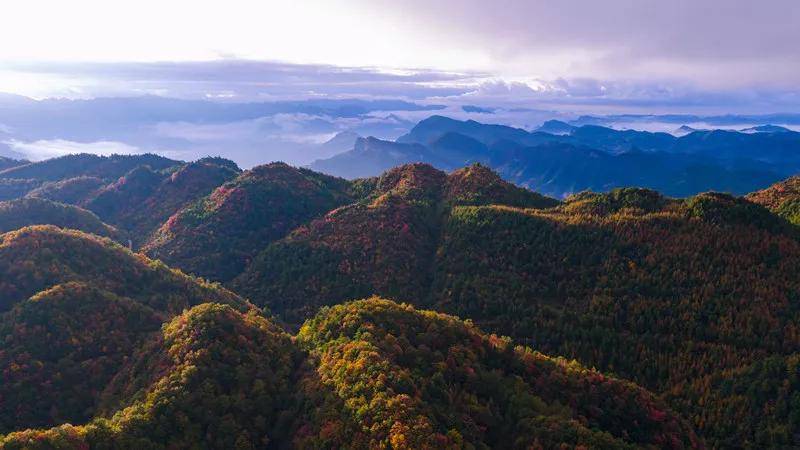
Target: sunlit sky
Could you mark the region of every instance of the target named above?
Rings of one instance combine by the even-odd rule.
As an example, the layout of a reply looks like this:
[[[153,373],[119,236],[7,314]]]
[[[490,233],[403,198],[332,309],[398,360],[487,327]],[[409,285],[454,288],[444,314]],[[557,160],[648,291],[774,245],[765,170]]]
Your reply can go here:
[[[146,89],[136,85],[129,93],[171,93],[176,84],[156,83],[164,63],[239,61],[322,65],[398,76],[421,70],[464,74],[456,79],[424,80],[425,86],[448,87],[474,83],[504,83],[513,96],[514,86],[541,91],[562,91],[569,95],[639,99],[700,97],[700,103],[733,95],[736,103],[765,102],[783,111],[798,104],[800,80],[800,2],[789,0],[746,1],[742,0],[565,0],[559,1],[401,0],[251,1],[117,0],[5,0],[0,5],[0,91],[37,97],[115,95],[136,83],[107,75],[111,66],[139,64],[148,72]],[[97,74],[85,69],[84,64],[102,65]],[[211,95],[218,95],[225,79],[219,79]],[[257,71],[249,77],[258,82]]]

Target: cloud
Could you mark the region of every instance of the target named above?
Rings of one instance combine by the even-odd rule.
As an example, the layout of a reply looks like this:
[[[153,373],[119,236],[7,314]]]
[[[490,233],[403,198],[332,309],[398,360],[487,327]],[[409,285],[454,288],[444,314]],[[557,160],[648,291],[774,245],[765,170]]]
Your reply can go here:
[[[504,1],[500,5],[478,0],[362,0],[359,7],[380,11],[389,16],[405,14],[413,18],[414,28],[434,43],[457,43],[487,55],[489,66],[472,66],[473,69],[490,70],[500,76],[528,76],[546,79],[569,78],[586,78],[620,80],[669,80],[688,81],[703,87],[730,87],[753,86],[790,87],[800,83],[800,60],[796,45],[800,40],[800,3],[793,0],[768,0],[757,2],[742,0],[609,0],[605,1],[567,0],[556,2],[545,0]]]
[[[484,73],[458,73],[430,70],[389,71],[372,67],[344,67],[314,64],[290,64],[277,62],[232,59],[213,61],[187,62],[100,63],[46,62],[7,63],[0,65],[0,79],[6,88],[18,86],[17,94],[52,97],[87,98],[103,96],[125,96],[152,95],[191,99],[211,99],[221,101],[272,101],[329,98],[360,98],[364,99],[391,98],[421,99],[427,97],[452,95],[464,92],[464,84],[471,85],[476,77],[486,77]],[[30,83],[30,79],[50,81],[46,83]],[[50,89],[49,93],[42,95],[44,89]]]
[[[27,159],[35,161],[71,154],[84,153],[91,153],[100,155],[123,154],[132,154],[145,153],[140,149],[131,145],[120,142],[108,141],[103,141],[84,143],[71,141],[60,139],[52,140],[41,140],[30,142],[25,142],[14,140],[5,142],[12,150],[21,154]]]

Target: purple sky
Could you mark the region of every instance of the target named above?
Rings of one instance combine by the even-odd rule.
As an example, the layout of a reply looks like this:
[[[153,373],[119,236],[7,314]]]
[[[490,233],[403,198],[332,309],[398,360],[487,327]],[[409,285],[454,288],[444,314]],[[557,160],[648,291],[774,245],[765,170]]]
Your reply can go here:
[[[800,2],[793,0],[746,1],[740,0],[609,0],[515,1],[329,0],[256,2],[235,0],[225,3],[146,0],[131,2],[29,0],[11,2],[0,17],[0,40],[14,44],[0,47],[0,90],[35,97],[87,97],[149,94],[234,101],[332,97],[384,97],[497,106],[511,105],[585,112],[745,112],[797,111],[800,104]]]

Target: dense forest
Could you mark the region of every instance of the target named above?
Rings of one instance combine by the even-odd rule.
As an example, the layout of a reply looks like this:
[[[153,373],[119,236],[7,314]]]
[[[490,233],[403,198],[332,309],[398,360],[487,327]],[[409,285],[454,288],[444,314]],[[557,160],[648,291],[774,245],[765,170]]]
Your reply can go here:
[[[2,383],[0,421],[0,443],[3,448],[193,448],[199,443],[212,448],[308,447],[341,448],[503,447],[584,446],[603,448],[632,448],[638,446],[681,448],[702,446],[690,425],[654,395],[637,386],[560,359],[552,359],[448,316],[374,298],[321,310],[294,338],[249,302],[216,285],[208,285],[107,241],[84,233],[40,226],[4,234],[0,245],[3,279],[0,291],[4,312],[0,317]]]
[[[800,445],[800,278],[800,185],[795,177],[743,197],[711,192],[678,199],[639,187],[580,193],[559,201],[513,185],[479,163],[447,173],[425,164],[407,164],[375,177],[348,181],[276,162],[245,171],[218,157],[185,163],[150,157],[77,157],[25,164],[0,172],[8,200],[0,206],[0,288],[0,402],[1,448],[418,448],[788,448]]]

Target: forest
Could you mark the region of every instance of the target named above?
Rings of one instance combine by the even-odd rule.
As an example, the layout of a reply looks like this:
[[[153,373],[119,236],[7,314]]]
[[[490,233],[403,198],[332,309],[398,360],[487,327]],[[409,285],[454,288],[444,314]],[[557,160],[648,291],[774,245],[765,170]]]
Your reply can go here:
[[[676,199],[642,188],[620,188],[605,193],[581,192],[559,201],[511,184],[480,163],[446,173],[420,162],[396,167],[377,177],[346,180],[276,162],[244,171],[229,161],[212,157],[188,163],[157,157],[76,155],[0,169],[0,279],[0,448],[243,448],[790,448],[800,445],[800,228],[800,185],[795,177],[741,197],[712,192]]]

